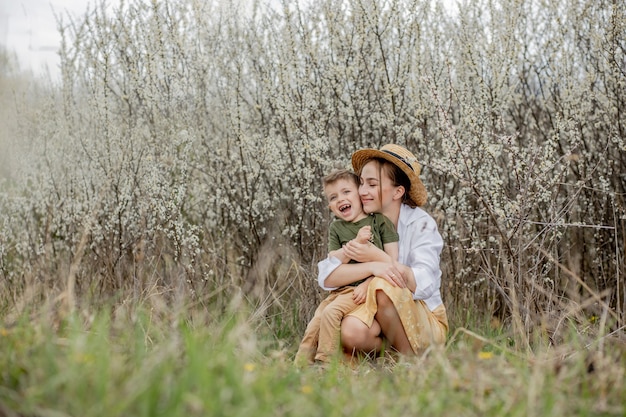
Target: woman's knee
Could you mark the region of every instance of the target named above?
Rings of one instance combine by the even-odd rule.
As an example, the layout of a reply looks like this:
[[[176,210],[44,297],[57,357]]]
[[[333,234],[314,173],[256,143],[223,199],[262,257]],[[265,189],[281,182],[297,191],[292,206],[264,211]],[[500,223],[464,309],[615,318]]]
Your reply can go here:
[[[344,318],[341,325],[341,338],[342,346],[347,350],[360,350],[367,351],[380,348],[380,333],[381,329],[379,324],[374,320],[371,326],[369,327],[359,320],[349,316]]]
[[[341,340],[344,347],[348,349],[358,349],[363,343],[366,340],[368,327],[357,319],[350,317],[345,317],[341,323]]]
[[[393,303],[389,297],[385,292],[381,290],[377,290],[376,293],[376,299],[378,308],[383,307],[388,307],[389,305],[393,305]]]
[[[396,308],[393,302],[385,292],[380,290],[376,292],[376,300],[378,309],[377,314],[382,314],[386,316],[392,316],[397,315]]]

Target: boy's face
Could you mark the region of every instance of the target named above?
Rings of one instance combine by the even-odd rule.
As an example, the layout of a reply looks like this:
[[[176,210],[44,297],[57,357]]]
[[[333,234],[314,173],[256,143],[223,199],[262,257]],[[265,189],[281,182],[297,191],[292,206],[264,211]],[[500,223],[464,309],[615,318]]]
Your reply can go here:
[[[326,196],[330,210],[340,219],[351,222],[358,220],[363,215],[363,211],[357,185],[352,181],[343,179],[339,179],[333,183],[329,184],[323,189]]]

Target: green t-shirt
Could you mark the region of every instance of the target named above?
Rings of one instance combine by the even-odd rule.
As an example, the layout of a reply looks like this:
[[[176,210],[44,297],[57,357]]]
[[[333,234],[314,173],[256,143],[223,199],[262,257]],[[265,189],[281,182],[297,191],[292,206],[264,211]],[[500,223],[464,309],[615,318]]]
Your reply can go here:
[[[372,237],[371,242],[383,251],[383,244],[399,241],[399,237],[391,220],[382,214],[378,213],[374,213],[369,215],[365,218],[356,222],[348,222],[343,220],[337,219],[332,222],[329,229],[328,252],[340,249],[344,244],[356,237],[360,228],[369,225],[371,226]],[[356,262],[352,260],[349,262],[353,263]]]

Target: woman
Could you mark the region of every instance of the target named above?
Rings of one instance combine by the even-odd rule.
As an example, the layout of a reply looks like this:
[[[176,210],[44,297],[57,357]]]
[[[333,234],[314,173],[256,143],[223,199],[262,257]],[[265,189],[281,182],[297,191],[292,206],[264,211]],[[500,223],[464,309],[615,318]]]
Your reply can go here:
[[[448,328],[447,317],[440,290],[441,274],[439,263],[443,242],[433,218],[419,207],[426,203],[427,192],[419,177],[421,167],[413,154],[401,146],[389,144],[379,149],[361,149],[352,155],[353,170],[361,177],[359,191],[364,211],[368,213],[380,212],[392,220],[399,235],[399,263],[390,263],[384,252],[372,245],[350,242],[344,246],[345,254],[360,263],[343,264],[336,258],[329,257],[319,263],[318,282],[323,289],[330,290],[372,276],[376,277],[370,282],[366,302],[343,319],[341,326],[341,342],[346,353],[381,351],[384,337],[394,349],[403,354],[421,354],[430,344],[444,344]]]

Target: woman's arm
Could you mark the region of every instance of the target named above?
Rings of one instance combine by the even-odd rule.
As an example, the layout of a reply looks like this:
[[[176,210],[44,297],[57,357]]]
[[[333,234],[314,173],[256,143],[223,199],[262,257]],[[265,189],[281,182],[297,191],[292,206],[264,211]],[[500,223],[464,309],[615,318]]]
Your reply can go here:
[[[354,283],[355,282],[371,276],[371,267],[366,263],[354,263],[350,264],[342,264],[331,272],[324,281],[324,287],[329,287],[336,288]]]
[[[318,283],[321,288],[329,291],[352,283],[371,276],[377,276],[385,279],[395,286],[406,287],[406,283],[399,268],[396,264],[389,262],[382,262],[376,261],[360,263],[342,264],[339,259],[329,257],[318,263]]]
[[[373,276],[381,277],[389,281],[393,285],[402,287],[406,287],[406,282],[400,270],[397,265],[389,255],[374,245],[367,243],[359,243],[353,240],[342,246],[343,254],[350,259],[353,259],[361,263],[343,264],[341,258],[330,256],[318,263],[318,284],[325,290],[330,291],[342,286]]]
[[[368,242],[360,243],[353,239],[345,244],[341,249],[341,256],[336,256],[336,253],[331,252],[327,258],[318,263],[318,283],[320,287],[326,290],[333,290],[339,287],[351,284],[374,275],[372,264],[363,262],[364,259],[371,260],[377,260],[382,259],[389,262],[391,261],[387,254]],[[361,263],[345,263],[345,258],[358,260],[356,261]]]

